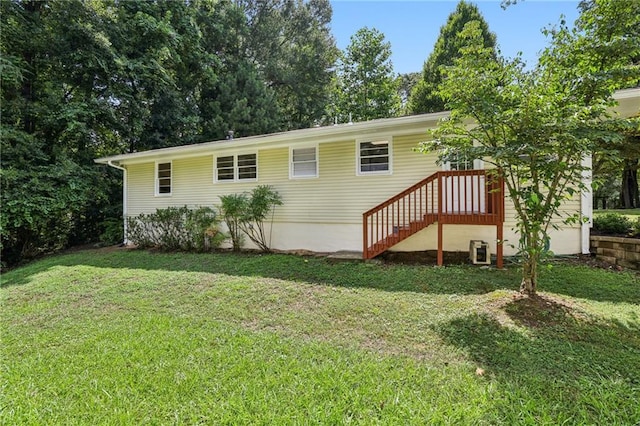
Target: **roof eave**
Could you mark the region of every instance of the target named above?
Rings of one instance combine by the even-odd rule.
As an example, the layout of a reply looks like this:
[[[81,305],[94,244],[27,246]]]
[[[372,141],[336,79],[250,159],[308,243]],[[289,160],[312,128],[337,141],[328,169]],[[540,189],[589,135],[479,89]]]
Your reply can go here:
[[[222,140],[165,148],[133,153],[98,158],[93,161],[99,164],[117,163],[118,164],[143,162],[165,157],[181,158],[195,156],[216,150],[229,149],[237,149],[256,146],[275,147],[279,145],[285,145],[293,141],[300,142],[307,142],[314,139],[320,142],[334,142],[355,137],[387,132],[397,135],[421,131],[421,127],[429,127],[434,125],[441,119],[448,116],[449,112],[435,113],[376,120],[315,128],[303,129],[271,134],[246,137],[230,140]]]

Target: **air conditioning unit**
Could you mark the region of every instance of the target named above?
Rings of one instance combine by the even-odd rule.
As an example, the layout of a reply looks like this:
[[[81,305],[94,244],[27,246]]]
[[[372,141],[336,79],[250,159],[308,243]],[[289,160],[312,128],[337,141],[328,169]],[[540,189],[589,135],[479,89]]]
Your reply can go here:
[[[484,241],[478,240],[471,240],[469,247],[469,254],[472,264],[491,265],[491,258],[488,243]]]

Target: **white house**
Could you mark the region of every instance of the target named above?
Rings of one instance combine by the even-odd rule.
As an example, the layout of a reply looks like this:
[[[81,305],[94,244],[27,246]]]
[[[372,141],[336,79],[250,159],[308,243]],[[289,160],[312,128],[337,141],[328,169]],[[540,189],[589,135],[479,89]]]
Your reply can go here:
[[[450,251],[467,251],[471,239],[488,241],[492,254],[500,248],[496,240],[505,240],[504,254],[513,254],[517,238],[513,231],[515,214],[509,199],[503,204],[498,182],[491,183],[482,170],[482,161],[449,165],[450,171],[436,164],[436,155],[415,152],[417,146],[447,113],[435,113],[307,129],[110,156],[94,161],[124,170],[124,216],[129,217],[170,206],[218,206],[220,195],[248,191],[258,185],[270,185],[281,194],[283,204],[275,209],[271,238],[271,248],[286,250],[304,249],[319,252],[362,251],[365,257],[372,257],[384,250],[401,251],[418,251],[439,249]],[[589,253],[589,224],[569,226],[562,225],[551,233],[551,249],[558,254]],[[631,116],[640,112],[640,88],[617,92],[618,114]],[[562,209],[592,217],[592,193],[585,193],[566,202]],[[412,187],[411,195],[388,200]]]

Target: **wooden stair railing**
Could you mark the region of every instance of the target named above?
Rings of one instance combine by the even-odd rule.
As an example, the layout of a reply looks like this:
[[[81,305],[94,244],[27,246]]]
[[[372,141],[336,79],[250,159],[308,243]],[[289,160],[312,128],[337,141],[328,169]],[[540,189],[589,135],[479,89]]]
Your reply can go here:
[[[502,241],[502,224],[504,220],[504,185],[501,178],[490,175],[484,170],[466,170],[464,171],[443,171],[437,172],[369,210],[363,214],[363,258],[370,259],[382,253],[410,236],[432,224],[438,222],[438,264],[442,264],[442,224],[496,225],[498,229],[498,240]],[[498,247],[499,267],[502,262],[502,247],[500,243]]]

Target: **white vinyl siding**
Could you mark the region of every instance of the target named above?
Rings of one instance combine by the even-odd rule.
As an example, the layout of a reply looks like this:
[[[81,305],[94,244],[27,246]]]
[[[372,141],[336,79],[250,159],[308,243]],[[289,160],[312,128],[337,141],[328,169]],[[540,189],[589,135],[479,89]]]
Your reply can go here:
[[[290,178],[307,178],[318,177],[317,156],[317,147],[298,148],[291,148],[290,155]]]
[[[223,156],[217,156],[214,163],[215,165],[215,182],[257,181],[257,154],[253,153],[250,154],[243,154]]]
[[[357,141],[357,175],[376,174],[391,174],[391,147],[390,138],[380,138],[382,139],[366,140]]]
[[[173,163],[169,162],[156,163],[155,196],[170,196],[172,193],[172,164]]]

